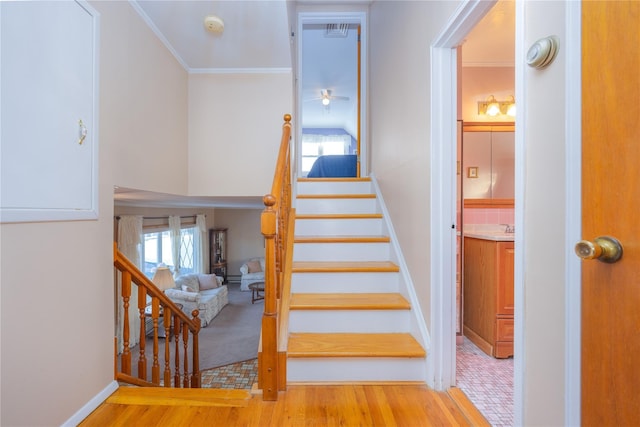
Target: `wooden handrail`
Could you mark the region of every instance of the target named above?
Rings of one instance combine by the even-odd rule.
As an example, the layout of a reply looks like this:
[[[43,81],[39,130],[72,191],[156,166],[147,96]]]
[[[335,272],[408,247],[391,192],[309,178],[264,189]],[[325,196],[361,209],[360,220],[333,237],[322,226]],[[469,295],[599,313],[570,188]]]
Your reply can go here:
[[[165,336],[163,378],[163,387],[199,388],[201,384],[201,374],[199,370],[199,344],[198,337],[201,326],[198,310],[193,310],[191,319],[172,301],[123,254],[119,250],[114,242],[114,266],[121,277],[121,295],[123,307],[123,350],[118,364],[117,347],[115,351],[115,380],[139,386],[160,386],[159,336],[161,325],[164,330]],[[132,376],[129,321],[129,308],[131,293],[131,283],[138,285],[138,310],[141,322],[138,358],[138,377]],[[151,375],[151,381],[147,380],[146,328],[146,320],[149,316],[153,322],[153,341]],[[175,347],[173,357],[174,365],[172,374],[171,359],[171,331],[173,334]],[[147,296],[151,297],[151,316],[147,311]],[[189,353],[191,357],[192,369],[189,373]],[[188,340],[191,336],[191,347]],[[159,322],[162,317],[162,326]]]
[[[291,163],[290,159],[291,127],[291,115],[285,114],[282,135],[271,192],[263,197],[265,208],[261,215],[261,231],[265,239],[265,298],[261,338],[261,352],[258,369],[259,385],[263,390],[263,400],[277,400],[279,385],[278,323],[279,325],[278,301],[282,295],[282,290],[287,247],[287,232],[291,207]]]

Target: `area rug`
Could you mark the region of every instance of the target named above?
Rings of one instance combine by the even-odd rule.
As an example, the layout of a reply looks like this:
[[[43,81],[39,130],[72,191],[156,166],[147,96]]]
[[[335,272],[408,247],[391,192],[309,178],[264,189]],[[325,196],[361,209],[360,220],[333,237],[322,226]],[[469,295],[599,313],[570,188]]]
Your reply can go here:
[[[257,382],[257,359],[253,359],[247,361],[235,363],[226,366],[205,370],[201,372],[201,388],[207,388],[230,389],[251,389],[253,385]]]

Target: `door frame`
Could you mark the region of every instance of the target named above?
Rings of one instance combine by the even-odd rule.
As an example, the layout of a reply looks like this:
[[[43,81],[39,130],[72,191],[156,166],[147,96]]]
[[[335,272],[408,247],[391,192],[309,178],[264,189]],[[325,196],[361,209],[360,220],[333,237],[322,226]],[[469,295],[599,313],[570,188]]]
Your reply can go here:
[[[358,155],[360,167],[360,176],[364,177],[369,175],[368,162],[368,110],[367,87],[368,81],[367,77],[368,51],[368,32],[367,13],[356,11],[351,12],[346,11],[342,12],[297,12],[296,43],[296,74],[295,78],[296,84],[296,109],[298,118],[302,117],[303,100],[301,99],[302,89],[302,51],[303,47],[302,38],[303,25],[308,24],[325,24],[339,22],[361,25],[360,56],[360,119],[359,133],[360,151]],[[302,130],[301,119],[296,127],[296,171],[301,170],[302,157],[301,152]]]
[[[456,218],[455,173],[456,151],[454,142],[457,113],[457,55],[454,49],[495,3],[495,1],[464,0],[431,45],[431,160],[430,167],[431,193],[431,335],[432,349],[428,364],[428,377],[432,387],[442,390],[455,385],[455,231]],[[565,189],[567,195],[565,203],[565,247],[572,247],[581,237],[581,2],[566,2],[564,45],[566,58],[565,69],[566,164]],[[524,132],[526,116],[522,113],[527,107],[525,78],[528,72],[523,60],[516,59],[516,95],[519,105],[516,121],[515,223],[516,227],[515,281],[514,382],[514,425],[522,425],[524,420],[525,361],[524,274],[525,251],[524,214],[526,141]],[[580,316],[581,274],[579,259],[568,254],[565,265],[565,306],[564,391],[565,425],[580,425]],[[516,2],[516,23],[515,46],[516,58],[526,58],[526,2]]]

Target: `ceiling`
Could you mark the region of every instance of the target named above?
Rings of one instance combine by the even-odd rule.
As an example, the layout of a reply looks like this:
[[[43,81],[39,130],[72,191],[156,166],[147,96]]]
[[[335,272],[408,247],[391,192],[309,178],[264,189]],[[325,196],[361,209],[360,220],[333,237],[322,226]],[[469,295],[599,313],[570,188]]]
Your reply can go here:
[[[184,196],[140,190],[122,187],[116,187],[114,190],[114,206],[150,207],[155,207],[159,208],[166,207],[178,208],[183,207],[214,208],[253,208],[258,209],[265,208],[261,197],[214,197],[192,196]]]
[[[287,0],[129,0],[131,4],[187,71],[194,73],[207,72],[234,72],[238,70],[252,70],[263,72],[288,70],[292,67],[289,36],[290,28],[287,13]],[[499,0],[484,19],[471,31],[464,44],[465,55],[462,65],[502,65],[513,62],[515,23],[514,12],[515,2],[511,0]],[[204,25],[204,18],[212,13],[224,20],[224,33],[214,34],[207,31]],[[337,2],[326,0],[297,0],[297,4],[331,4]],[[352,0],[340,3],[370,4],[372,0]]]
[[[284,0],[259,1],[243,0],[208,1],[170,0],[130,0],[131,4],[169,49],[188,72],[233,72],[237,70],[276,71],[291,68],[287,6]],[[220,17],[224,23],[224,30],[222,34],[215,34],[206,30],[203,18],[212,14]]]
[[[462,67],[469,67],[474,66],[491,67],[514,66],[515,52],[515,1],[509,0],[499,0],[489,12],[469,33],[462,46]]]
[[[130,0],[130,3],[188,73],[278,72],[289,71],[293,68],[286,0],[195,0]],[[351,122],[355,116],[356,87],[353,62],[345,61],[342,55],[353,58],[353,50],[348,47],[338,47],[338,39],[320,38],[320,32],[310,32],[310,48],[304,52],[331,52],[330,56],[314,53],[307,56],[302,69],[314,71],[303,76],[302,99],[307,112],[303,114],[303,127],[341,127],[353,133]],[[463,45],[463,66],[513,66],[515,25],[513,0],[499,0],[489,13],[470,33]],[[187,197],[121,188],[116,188],[114,199],[117,206],[196,207],[244,207],[257,208],[262,206],[261,197],[249,198]],[[308,100],[319,97],[321,89],[331,89],[333,95],[349,97],[349,101],[334,101],[327,110],[317,98],[315,104]],[[214,34],[207,31],[203,19],[212,13],[225,21],[223,34]],[[335,2],[320,0],[298,0],[296,4],[330,4]],[[352,0],[348,3],[369,4],[374,0]],[[332,43],[331,49],[322,47],[322,43]]]

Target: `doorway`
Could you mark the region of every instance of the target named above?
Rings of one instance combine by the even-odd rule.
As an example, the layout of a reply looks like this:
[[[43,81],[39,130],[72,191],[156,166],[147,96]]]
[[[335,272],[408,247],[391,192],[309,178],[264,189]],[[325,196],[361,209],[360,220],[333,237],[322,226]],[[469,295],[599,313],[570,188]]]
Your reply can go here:
[[[432,82],[431,117],[432,128],[431,139],[432,143],[430,168],[432,182],[444,182],[444,185],[432,187],[431,200],[432,265],[431,282],[434,287],[431,300],[432,326],[432,348],[442,348],[442,362],[436,361],[429,368],[434,370],[434,386],[445,389],[456,385],[456,320],[456,278],[456,206],[458,201],[456,191],[456,145],[457,123],[459,102],[457,95],[460,89],[458,85],[459,61],[456,47],[461,46],[470,32],[498,2],[465,2],[457,10],[442,33],[434,40],[431,51],[433,72]],[[515,424],[521,419],[522,395],[518,388],[522,385],[522,370],[514,360],[514,406]],[[522,334],[522,325],[515,321],[515,336]],[[514,351],[517,355],[521,342],[516,339]],[[519,302],[516,297],[515,307],[519,308]],[[516,176],[516,188],[519,180]]]
[[[300,122],[297,127],[296,168],[299,177],[307,177],[318,158],[330,156],[340,156],[353,159],[354,176],[367,176],[366,117],[366,66],[366,38],[367,31],[366,14],[359,12],[302,12],[298,14],[297,33],[297,114]]]
[[[492,425],[513,425],[513,396],[514,254],[514,231],[515,101],[515,8],[512,2],[498,1],[491,9],[468,33],[458,55],[458,79],[460,91],[457,101],[462,130],[458,160],[461,165],[458,175],[458,254],[460,260],[456,283],[459,318],[456,340],[456,384],[481,411]]]

